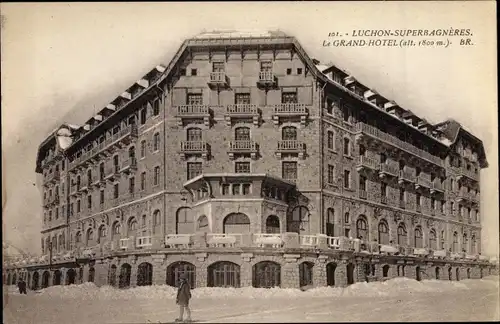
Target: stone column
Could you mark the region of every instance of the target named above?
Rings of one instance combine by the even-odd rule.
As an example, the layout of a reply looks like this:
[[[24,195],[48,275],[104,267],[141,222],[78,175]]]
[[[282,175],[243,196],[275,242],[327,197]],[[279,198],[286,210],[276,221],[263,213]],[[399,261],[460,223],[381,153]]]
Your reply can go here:
[[[107,261],[108,260],[98,260],[94,266],[95,271],[95,275],[94,282],[97,286],[102,286],[108,284],[107,280],[108,274],[109,265]]]
[[[329,257],[325,255],[319,255],[317,259],[313,268],[313,283],[314,287],[323,287],[327,286],[327,278],[326,265],[326,261]]]
[[[207,287],[207,265],[205,261],[208,255],[207,253],[198,253],[194,255],[197,259],[196,274],[196,287]]]
[[[130,286],[131,287],[135,287],[137,284],[137,278],[138,270],[137,257],[135,256],[130,256],[129,259],[129,263],[131,266]]]
[[[343,287],[347,286],[347,265],[348,261],[346,260],[341,260],[337,265],[335,273],[335,286],[338,287]]]
[[[253,276],[251,261],[253,257],[253,253],[242,253],[241,256],[243,262],[242,263],[240,269],[240,283],[241,287],[250,287],[252,286]]]
[[[417,277],[416,274],[416,267],[413,261],[411,260],[407,260],[406,263],[405,268],[404,275],[406,278],[415,279],[415,281]]]
[[[297,260],[301,256],[298,254],[284,254],[285,262],[282,271],[283,276],[282,281],[282,288],[300,288],[300,278],[299,269],[298,265]]]
[[[87,264],[86,263],[83,267],[83,275],[81,283],[89,282],[88,281],[89,269],[89,265]]]
[[[161,255],[154,255],[152,256],[153,260],[153,284],[156,285],[161,285],[166,283],[166,266],[165,264],[166,258],[164,254],[159,254]]]
[[[68,269],[63,267],[64,268],[59,269],[61,273],[61,285],[65,285],[66,283],[66,274]]]

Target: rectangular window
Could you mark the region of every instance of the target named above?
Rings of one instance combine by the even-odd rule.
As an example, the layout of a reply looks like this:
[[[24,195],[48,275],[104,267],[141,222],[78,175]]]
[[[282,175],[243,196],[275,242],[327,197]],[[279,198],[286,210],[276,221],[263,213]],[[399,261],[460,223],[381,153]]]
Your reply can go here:
[[[140,186],[141,190],[145,190],[146,184],[146,172],[142,172],[141,175],[140,182]]]
[[[81,204],[80,200],[77,200],[77,213],[80,213],[81,211]]]
[[[88,195],[87,200],[87,208],[90,209],[92,208],[92,196],[90,195]]]
[[[348,138],[344,138],[344,143],[343,152],[345,156],[350,156],[350,140]]]
[[[186,68],[180,68],[179,73],[181,76],[186,76]]]
[[[360,176],[359,181],[359,189],[363,191],[366,191],[366,177],[362,176]]]
[[[235,173],[250,173],[250,162],[236,162],[235,165]]]
[[[135,190],[135,177],[131,177],[130,179],[129,177],[129,193],[133,194]]]
[[[70,216],[73,216],[74,212],[74,203],[70,203],[70,209],[69,213],[70,211]]]
[[[65,169],[65,163],[64,159],[61,163],[61,170],[64,171]]]
[[[297,178],[297,162],[291,162],[287,161],[282,163],[282,175],[283,179],[292,180],[296,180]]]
[[[250,194],[250,184],[242,184],[242,187],[243,195],[247,195]]]
[[[197,69],[193,68],[192,70],[191,68],[191,76],[197,76]]]
[[[160,101],[159,99],[155,99],[152,103],[153,113],[154,116],[158,116],[160,113]]]
[[[297,68],[297,74],[300,75],[302,74],[302,68]]]
[[[399,198],[401,202],[405,201],[405,192],[404,188],[400,188],[400,193],[399,197],[400,196]]]
[[[431,198],[431,209],[434,210],[436,209],[436,202],[435,198]]]
[[[328,165],[327,179],[328,183],[333,184],[334,182],[334,166],[332,165]]]
[[[421,205],[421,195],[422,194],[418,193],[416,195],[416,205],[419,206]]]
[[[141,158],[144,158],[146,155],[146,142],[144,139],[142,142],[141,140],[140,148],[140,152]]]
[[[230,186],[229,184],[222,184],[222,195],[227,195],[229,194]]]
[[[383,197],[387,197],[387,184],[383,182],[381,184],[381,196]]]
[[[140,110],[140,124],[142,125],[146,123],[147,115],[147,108],[145,107]]]
[[[193,178],[201,174],[202,174],[202,163],[200,162],[189,162],[187,165],[187,178],[188,180]]]
[[[104,192],[105,194],[104,190],[100,190],[100,205],[104,204],[104,199],[105,197]]]
[[[350,171],[348,170],[344,170],[344,188],[350,188]]]
[[[250,94],[248,93],[239,93],[235,94],[235,104],[250,104]]]
[[[334,150],[334,143],[335,145],[334,138],[334,133],[332,131],[328,131],[327,136],[327,145],[328,149],[333,150]]]
[[[249,141],[250,139],[250,129],[246,127],[237,127],[235,131],[235,141]]]
[[[157,165],[154,169],[154,179],[153,183],[154,185],[158,185],[160,181],[160,167],[158,166]]]
[[[225,63],[223,62],[213,62],[212,65],[212,72],[224,72],[225,70]]]
[[[115,199],[119,197],[119,184],[117,183],[118,184],[114,184],[114,194],[113,196]]]
[[[59,210],[57,207],[55,210],[55,219],[57,220],[59,217]]]
[[[282,95],[282,103],[296,103],[298,102],[297,97],[297,93],[295,92],[283,92]]]
[[[291,68],[287,68],[286,70],[286,74],[289,75],[293,74],[292,73],[292,69]]]
[[[272,62],[270,61],[261,61],[260,64],[260,71],[263,72],[271,72],[272,70]]]
[[[345,106],[343,106],[342,109],[343,120],[346,122],[349,122],[349,109]]]
[[[104,163],[101,163],[99,166],[100,181],[101,180],[103,180],[105,176],[104,165]]]
[[[202,94],[188,93],[187,98],[187,104],[190,105],[202,105],[203,103],[203,99]]]
[[[232,187],[232,194],[235,195],[239,195],[240,193],[240,185],[238,184],[233,184]]]

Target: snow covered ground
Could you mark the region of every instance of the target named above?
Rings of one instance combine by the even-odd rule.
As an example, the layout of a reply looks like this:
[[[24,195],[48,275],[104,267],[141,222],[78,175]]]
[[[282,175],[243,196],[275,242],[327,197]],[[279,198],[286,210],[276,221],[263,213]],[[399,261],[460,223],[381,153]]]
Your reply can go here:
[[[481,280],[464,280],[459,282],[439,281],[433,280],[418,282],[408,278],[397,278],[385,282],[357,283],[344,289],[327,287],[311,289],[304,292],[297,289],[215,288],[199,288],[192,291],[193,298],[191,304],[193,319],[199,322],[211,323],[232,322],[322,322],[333,321],[337,322],[358,321],[477,321],[500,320],[499,293],[499,277],[487,277]],[[175,304],[175,289],[168,286],[158,286],[142,287],[120,290],[109,287],[98,288],[91,283],[79,285],[50,287],[36,293],[31,291],[27,296],[19,295],[14,286],[3,288],[9,294],[4,302],[4,323],[10,324],[19,323],[73,323],[154,323],[172,321],[178,316],[178,309]]]

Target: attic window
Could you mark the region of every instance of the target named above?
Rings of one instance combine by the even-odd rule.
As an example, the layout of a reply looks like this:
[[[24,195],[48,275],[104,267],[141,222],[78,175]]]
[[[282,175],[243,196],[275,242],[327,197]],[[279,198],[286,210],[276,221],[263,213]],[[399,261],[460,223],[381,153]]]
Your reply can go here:
[[[191,76],[197,76],[197,69],[191,69]]]
[[[343,78],[339,75],[341,74],[335,73],[333,73],[333,81],[340,84],[343,84],[342,79]]]
[[[185,76],[186,74],[186,69],[185,68],[181,68],[179,71],[179,72],[181,76]]]
[[[287,75],[291,75],[292,73],[292,69],[291,68],[287,68],[286,73]]]
[[[302,74],[302,68],[297,68],[297,74],[300,75]]]

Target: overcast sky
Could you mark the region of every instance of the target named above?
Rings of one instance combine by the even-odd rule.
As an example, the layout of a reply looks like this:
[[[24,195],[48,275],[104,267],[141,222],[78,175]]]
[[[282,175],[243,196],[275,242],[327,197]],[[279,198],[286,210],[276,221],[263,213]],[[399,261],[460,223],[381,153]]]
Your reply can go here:
[[[140,3],[2,4],[2,131],[3,179],[8,199],[3,212],[4,236],[19,248],[36,253],[40,251],[41,201],[35,170],[36,150],[41,141],[63,121],[80,125],[157,64],[167,64],[184,39],[206,30],[223,29],[279,29],[296,37],[309,54],[325,63],[330,61],[347,70],[368,86],[431,122],[454,118],[469,129],[484,142],[490,167],[481,173],[482,189],[483,247],[484,253],[498,255],[498,204],[497,103],[495,2],[455,2],[295,3]],[[458,44],[460,38],[452,38],[453,44],[447,48],[421,47],[406,48],[392,47],[353,48],[321,47],[329,32],[350,32],[355,29],[376,29],[380,28],[400,29],[471,28],[473,45],[465,47]]]

